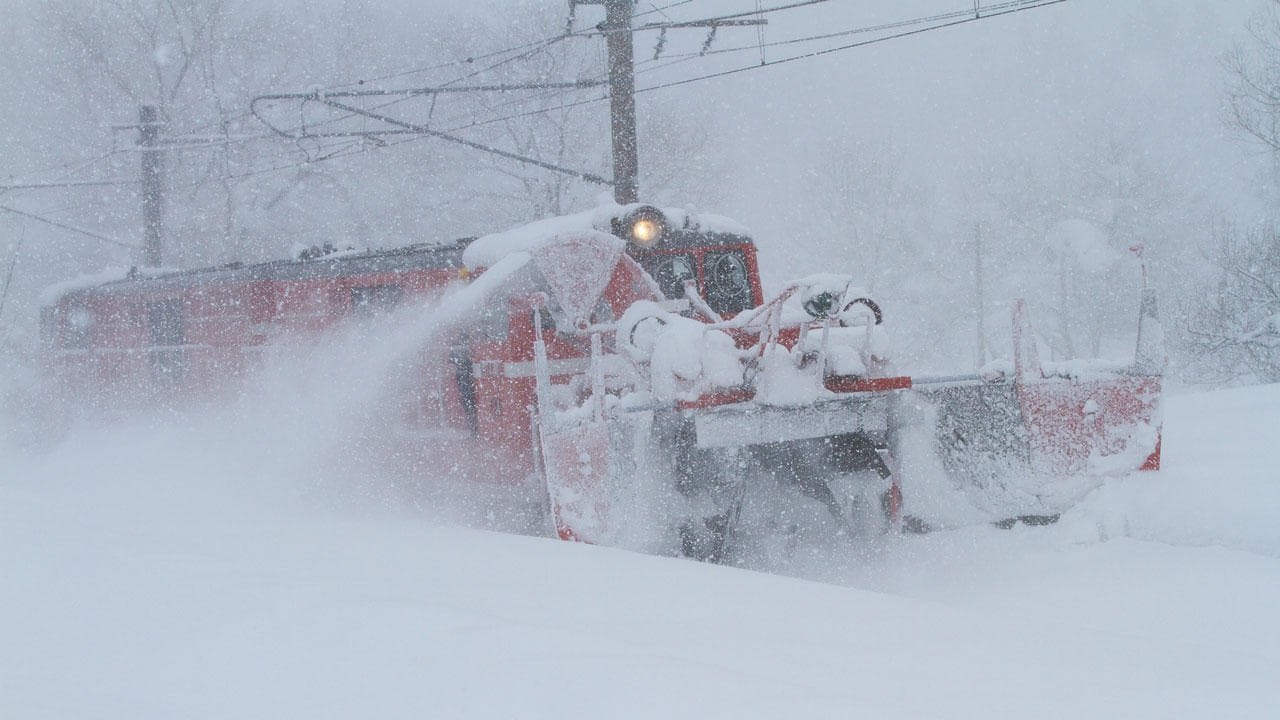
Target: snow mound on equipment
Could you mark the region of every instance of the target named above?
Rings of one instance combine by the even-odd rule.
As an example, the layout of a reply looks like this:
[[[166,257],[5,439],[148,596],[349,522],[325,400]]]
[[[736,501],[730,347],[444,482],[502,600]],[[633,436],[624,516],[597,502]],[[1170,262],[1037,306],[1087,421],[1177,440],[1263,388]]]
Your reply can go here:
[[[473,269],[488,267],[512,252],[529,251],[548,238],[561,234],[594,231],[613,234],[612,222],[642,205],[638,204],[622,205],[608,202],[594,209],[567,215],[549,217],[495,233],[482,236],[471,243],[464,252],[463,259],[466,266]],[[712,233],[749,235],[749,230],[732,219],[718,215],[677,208],[660,208],[671,228],[695,230]]]

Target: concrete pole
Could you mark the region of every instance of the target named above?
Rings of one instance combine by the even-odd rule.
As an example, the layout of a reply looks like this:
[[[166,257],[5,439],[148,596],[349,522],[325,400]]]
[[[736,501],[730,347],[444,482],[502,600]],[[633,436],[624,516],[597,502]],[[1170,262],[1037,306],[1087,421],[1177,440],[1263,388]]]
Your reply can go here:
[[[621,205],[638,202],[638,160],[636,130],[633,40],[631,30],[634,0],[605,0],[608,61],[610,93],[612,150],[615,200]]]
[[[143,149],[141,153],[141,179],[144,234],[142,265],[146,267],[158,267],[162,264],[163,252],[162,228],[163,214],[163,151],[159,146],[160,127],[157,110],[154,106],[141,106],[139,120],[139,144]]]

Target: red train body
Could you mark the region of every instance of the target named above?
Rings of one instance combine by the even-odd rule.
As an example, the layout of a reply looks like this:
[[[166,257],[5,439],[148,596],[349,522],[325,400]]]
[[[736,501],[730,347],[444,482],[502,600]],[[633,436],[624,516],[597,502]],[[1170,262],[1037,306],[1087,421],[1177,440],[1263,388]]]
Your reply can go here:
[[[787,486],[832,516],[838,530],[863,525],[896,527],[904,504],[896,457],[912,422],[903,422],[903,397],[936,407],[933,446],[955,484],[984,494],[1002,488],[1012,504],[995,512],[1017,515],[1058,512],[1054,503],[1106,474],[1159,467],[1160,351],[1153,299],[1144,294],[1143,325],[1133,366],[1108,368],[1084,362],[1088,373],[1049,373],[1034,357],[1034,340],[1019,310],[1012,372],[934,379],[893,376],[879,345],[882,311],[845,276],[824,273],[797,281],[772,298],[763,296],[753,240],[730,220],[644,206],[615,206],[471,240],[373,251],[309,252],[294,260],[170,272],[140,271],[68,284],[54,291],[42,317],[52,379],[76,408],[110,416],[157,403],[191,403],[238,390],[263,353],[285,343],[320,342],[339,326],[383,315],[413,325],[412,311],[427,312],[439,331],[405,341],[410,361],[386,368],[395,388],[383,411],[419,431],[391,455],[411,472],[427,471],[465,482],[536,483],[561,537],[721,559],[754,489]],[[637,506],[639,487],[648,487],[659,509]]]

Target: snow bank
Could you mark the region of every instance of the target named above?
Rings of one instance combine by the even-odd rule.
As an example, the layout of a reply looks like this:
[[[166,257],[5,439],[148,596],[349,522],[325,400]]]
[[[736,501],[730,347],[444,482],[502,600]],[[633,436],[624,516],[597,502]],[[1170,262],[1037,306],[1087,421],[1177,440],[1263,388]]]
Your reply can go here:
[[[1005,560],[979,537],[972,557],[906,540],[901,550],[934,550],[991,582],[993,569],[1004,573],[992,584],[970,583],[907,552],[892,551],[894,561],[928,578],[920,592],[948,590],[950,601],[832,586],[589,546],[423,525],[413,518],[318,516],[257,504],[241,515],[190,513],[211,495],[226,494],[229,467],[209,452],[180,465],[90,463],[108,447],[95,444],[50,462],[9,469],[0,484],[4,613],[0,662],[0,716],[39,717],[514,717],[1014,717],[1036,707],[1041,715],[1067,717],[1274,717],[1280,664],[1274,652],[1236,644],[1241,624],[1226,624],[1219,642],[1187,642],[1176,629],[1136,629],[1105,613],[1063,620],[1077,594],[1108,606],[1106,556],[1075,565],[1059,560],[1044,594],[1017,582],[1039,576],[1030,553]],[[1183,565],[1157,565],[1149,555],[1123,556],[1125,562],[1159,567],[1164,592]],[[1150,614],[1153,597],[1130,585],[1121,585]],[[187,447],[171,445],[152,454],[178,459]],[[1017,604],[1018,597],[1044,601],[1047,612]]]

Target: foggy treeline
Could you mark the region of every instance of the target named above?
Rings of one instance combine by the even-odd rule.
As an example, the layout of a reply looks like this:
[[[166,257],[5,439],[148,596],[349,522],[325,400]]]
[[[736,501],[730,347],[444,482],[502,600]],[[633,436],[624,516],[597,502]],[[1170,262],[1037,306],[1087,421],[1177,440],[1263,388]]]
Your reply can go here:
[[[1270,1],[1183,4],[1073,0],[1052,7],[639,95],[641,195],[646,201],[730,215],[755,231],[767,288],[796,275],[836,270],[860,277],[897,332],[899,365],[909,372],[967,370],[1009,354],[1008,307],[1014,297],[1027,297],[1049,358],[1122,357],[1132,352],[1141,273],[1131,248],[1142,246],[1160,294],[1174,377],[1184,383],[1280,382],[1280,247],[1276,239],[1275,159],[1280,156],[1280,5]],[[599,80],[605,75],[604,41],[596,34],[555,40],[566,26],[567,4],[561,1],[252,3],[238,0],[9,2],[0,31],[0,205],[102,236],[90,236],[0,209],[0,272],[13,268],[0,318],[9,357],[31,356],[40,288],[78,274],[137,263],[141,231],[137,141],[138,108],[154,104],[164,122],[165,266],[179,268],[286,257],[295,244],[387,246],[476,235],[546,216],[593,207],[606,187],[419,135],[355,133],[389,127],[298,102],[271,104],[264,113],[286,130],[342,130],[343,137],[284,138],[249,113],[251,98],[268,93]],[[598,87],[373,99],[362,106],[568,168],[609,176],[608,104]],[[636,34],[637,87],[645,88],[795,54],[786,40],[920,17],[970,3],[940,0],[895,3],[834,2],[772,16],[766,28]],[[754,9],[740,0],[638,3],[639,20],[690,19]],[[573,28],[583,30],[602,20],[599,7],[581,6]],[[51,188],[16,187],[89,180],[121,184]],[[805,52],[840,43],[797,45]]]

